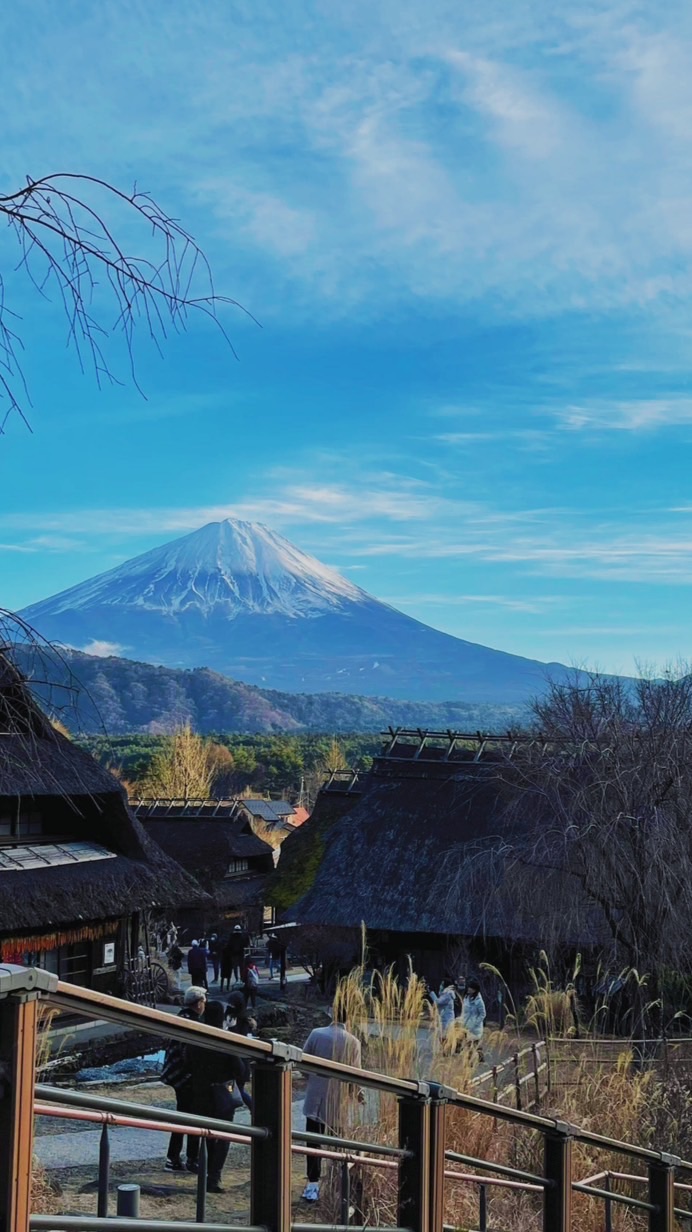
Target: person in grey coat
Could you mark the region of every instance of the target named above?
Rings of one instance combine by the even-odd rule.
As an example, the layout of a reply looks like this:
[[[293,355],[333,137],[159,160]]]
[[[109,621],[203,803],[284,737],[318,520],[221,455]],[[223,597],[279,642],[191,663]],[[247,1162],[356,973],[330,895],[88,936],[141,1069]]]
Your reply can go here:
[[[360,1103],[364,1100],[363,1091],[338,1080],[312,1074],[308,1077],[303,1111],[306,1118],[306,1131],[319,1134],[332,1133],[338,1134],[342,1125],[345,1098],[356,1093]],[[361,1045],[359,1040],[347,1030],[341,1013],[337,1010],[331,1026],[313,1029],[302,1049],[305,1055],[334,1060],[356,1067],[361,1067]],[[305,1200],[315,1202],[319,1197],[319,1184],[321,1172],[321,1158],[317,1156],[307,1156],[307,1183],[302,1195]]]

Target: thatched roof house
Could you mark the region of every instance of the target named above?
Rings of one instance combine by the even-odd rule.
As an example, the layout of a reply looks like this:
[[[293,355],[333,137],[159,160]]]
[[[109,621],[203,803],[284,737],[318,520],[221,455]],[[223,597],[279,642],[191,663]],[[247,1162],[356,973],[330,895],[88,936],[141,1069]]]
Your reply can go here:
[[[53,726],[35,703],[28,687],[5,652],[0,651],[0,959],[46,965],[63,976],[103,987],[138,941],[140,914],[151,909],[171,911],[179,902],[202,896],[199,886],[149,838],[131,813],[119,782]],[[92,980],[95,971],[104,973],[104,981]]]
[[[558,909],[561,937],[574,945],[594,944],[606,931],[597,913],[580,895],[576,883],[549,871],[506,864],[503,854],[520,821],[497,756],[450,739],[422,740],[404,732],[375,763],[355,794],[322,790],[311,819],[286,842],[271,892],[284,921],[352,930],[365,923],[374,945],[390,959],[410,952],[418,969],[437,979],[460,946],[468,959],[496,960],[510,948],[536,951],[551,941]]]
[[[204,887],[211,899],[202,913],[189,914],[186,922],[216,927],[224,920],[235,922],[242,920],[252,929],[261,928],[266,880],[274,865],[272,846],[254,833],[249,817],[237,807],[237,801],[141,800],[135,806],[135,814],[149,836]]]

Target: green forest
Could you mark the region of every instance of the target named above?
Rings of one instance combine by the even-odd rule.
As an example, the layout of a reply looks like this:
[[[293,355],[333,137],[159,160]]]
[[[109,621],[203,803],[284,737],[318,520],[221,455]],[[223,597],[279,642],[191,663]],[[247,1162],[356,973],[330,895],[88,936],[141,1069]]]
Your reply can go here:
[[[337,739],[328,735],[239,735],[226,733],[212,736],[213,746],[227,749],[231,759],[220,758],[220,771],[214,779],[214,796],[236,795],[249,789],[261,793],[286,793],[295,798],[302,791],[305,800],[311,804],[319,787],[332,770],[345,768],[365,771],[382,747],[382,737],[371,734],[342,735]],[[95,755],[102,764],[116,771],[121,779],[146,795],[146,785],[155,759],[169,748],[172,739],[167,736],[132,735],[128,736],[82,738],[79,743]]]

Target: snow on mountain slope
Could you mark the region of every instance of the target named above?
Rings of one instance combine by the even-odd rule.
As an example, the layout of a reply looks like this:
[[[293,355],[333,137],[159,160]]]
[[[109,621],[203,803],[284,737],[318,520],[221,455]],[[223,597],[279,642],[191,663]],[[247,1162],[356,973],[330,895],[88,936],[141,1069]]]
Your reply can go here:
[[[559,679],[567,670],[559,665],[547,665],[446,635],[384,604],[264,526],[230,519],[205,527],[25,609],[21,615],[47,639],[83,650],[109,647],[111,652],[175,668],[209,667],[236,680],[280,690],[305,693],[338,692],[406,700],[520,703],[543,690],[548,675]]]
[[[193,608],[208,616],[218,606],[228,620],[241,613],[259,613],[294,617],[320,614],[338,608],[344,600],[360,602],[369,596],[337,573],[263,525],[231,519],[209,524],[186,536],[148,552],[26,610],[27,619],[38,609],[42,615],[76,612],[100,605],[132,606],[154,612],[177,613]]]

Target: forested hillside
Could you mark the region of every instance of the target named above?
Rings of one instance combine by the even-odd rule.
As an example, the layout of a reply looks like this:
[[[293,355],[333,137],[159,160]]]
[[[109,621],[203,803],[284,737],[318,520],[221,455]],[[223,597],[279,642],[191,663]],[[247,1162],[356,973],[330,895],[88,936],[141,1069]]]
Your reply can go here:
[[[374,756],[380,751],[383,741],[378,735],[345,735],[336,740],[328,736],[306,735],[227,735],[215,736],[214,747],[221,745],[230,751],[230,760],[224,760],[221,773],[215,777],[212,793],[216,796],[236,795],[249,788],[254,792],[297,796],[302,790],[305,802],[311,805],[318,789],[333,769],[348,768],[362,771],[368,769]],[[88,737],[79,741],[103,764],[115,770],[133,789],[133,794],[151,794],[146,786],[155,758],[170,747],[171,738],[167,736],[132,735],[112,738]]]
[[[35,681],[36,692],[72,731],[87,734],[169,733],[186,722],[199,733],[343,732],[378,732],[390,725],[438,728],[505,729],[520,722],[523,712],[520,707],[458,702],[440,703],[411,702],[336,694],[293,694],[258,688],[229,679],[206,668],[179,670],[113,657],[101,658],[66,649],[61,657],[50,654],[42,657],[39,671],[30,655],[20,647],[16,653],[17,661]],[[73,683],[79,687],[69,692],[57,686]]]

